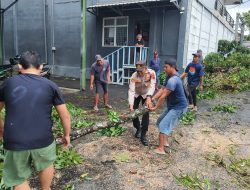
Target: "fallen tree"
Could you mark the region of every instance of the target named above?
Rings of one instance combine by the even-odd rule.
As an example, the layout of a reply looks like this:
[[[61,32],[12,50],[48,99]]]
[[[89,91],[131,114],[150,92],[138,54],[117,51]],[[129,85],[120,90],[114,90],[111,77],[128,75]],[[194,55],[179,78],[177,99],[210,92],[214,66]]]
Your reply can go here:
[[[114,127],[130,121],[131,121],[137,117],[138,117],[148,112],[149,112],[149,110],[145,108],[142,108],[144,109],[136,110],[133,112],[128,113],[120,115],[115,121],[109,121],[99,122],[89,127],[84,127],[80,129],[77,130],[73,130],[71,133],[71,141],[75,140],[81,137],[86,135],[97,131],[103,129]],[[57,144],[61,144],[62,143],[60,138],[57,138],[56,140]]]

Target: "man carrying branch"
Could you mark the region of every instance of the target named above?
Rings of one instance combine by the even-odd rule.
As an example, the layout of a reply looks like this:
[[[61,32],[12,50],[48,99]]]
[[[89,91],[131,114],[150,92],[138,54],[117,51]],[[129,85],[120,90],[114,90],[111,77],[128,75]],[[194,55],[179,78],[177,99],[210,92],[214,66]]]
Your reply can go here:
[[[131,76],[130,81],[128,94],[129,100],[130,111],[134,111],[134,109],[138,109],[140,104],[144,105],[147,99],[151,99],[151,96],[154,94],[156,81],[156,77],[155,73],[152,69],[148,69],[145,61],[138,61],[136,64],[136,72]],[[146,134],[148,130],[149,120],[149,113],[147,112],[142,116],[142,120],[141,123],[138,117],[137,118],[133,120],[133,125],[136,129],[135,137],[137,138],[141,138],[141,141],[144,146],[148,146],[148,141],[146,138]]]
[[[176,126],[181,117],[187,110],[187,102],[181,78],[179,76],[176,64],[176,61],[172,59],[167,59],[169,60],[165,61],[164,70],[166,72],[167,76],[164,86],[150,99],[147,100],[147,104],[150,110],[154,111],[164,104],[165,100],[167,100],[167,107],[158,119],[156,124],[160,131],[159,136],[159,146],[154,151],[155,153],[160,154],[166,154],[164,150],[164,146],[169,146],[168,137]],[[155,100],[159,100],[158,101],[153,108],[151,102],[155,102]]]

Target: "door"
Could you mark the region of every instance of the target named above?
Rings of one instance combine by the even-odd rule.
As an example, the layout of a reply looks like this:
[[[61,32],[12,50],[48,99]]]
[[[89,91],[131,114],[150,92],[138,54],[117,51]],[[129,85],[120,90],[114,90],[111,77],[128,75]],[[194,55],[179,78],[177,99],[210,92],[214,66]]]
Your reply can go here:
[[[142,37],[144,42],[144,46],[147,47],[149,46],[149,33],[150,25],[149,20],[143,20],[141,21],[137,21],[135,24],[135,40],[136,42],[136,37],[138,34],[142,34]]]

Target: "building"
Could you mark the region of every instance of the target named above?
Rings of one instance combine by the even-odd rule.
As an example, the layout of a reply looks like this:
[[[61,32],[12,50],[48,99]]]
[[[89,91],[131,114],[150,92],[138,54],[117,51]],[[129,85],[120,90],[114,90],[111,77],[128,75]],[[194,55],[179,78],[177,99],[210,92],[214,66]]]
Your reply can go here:
[[[243,3],[241,0],[161,0],[87,0],[87,72],[94,61],[94,54],[99,53],[111,62],[112,66],[113,83],[120,84],[126,83],[130,73],[133,70],[135,61],[138,57],[149,60],[152,56],[152,51],[157,50],[161,59],[163,60],[168,57],[173,57],[177,59],[179,68],[183,68],[192,58],[192,53],[201,48],[205,54],[217,51],[217,45],[219,40],[223,39],[230,40],[234,40],[234,21],[225,9],[225,4]],[[14,55],[28,49],[37,50],[41,55],[43,61],[53,65],[53,73],[57,75],[73,77],[80,77],[81,53],[81,0],[18,0],[17,3],[4,13],[4,56],[5,60]],[[139,49],[139,55],[136,55],[138,51],[134,46],[135,42],[135,38],[138,33],[142,33],[145,44],[145,48]],[[1,9],[9,4],[9,0],[1,0]]]

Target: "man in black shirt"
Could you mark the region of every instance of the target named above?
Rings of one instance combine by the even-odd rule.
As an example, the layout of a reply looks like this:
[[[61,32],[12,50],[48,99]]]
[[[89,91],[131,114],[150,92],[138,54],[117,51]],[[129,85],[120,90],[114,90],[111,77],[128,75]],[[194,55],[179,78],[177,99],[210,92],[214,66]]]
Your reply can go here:
[[[5,153],[5,159],[3,175],[4,182],[7,187],[14,187],[15,190],[31,190],[27,181],[31,174],[32,168],[31,163],[39,173],[38,173],[41,184],[41,189],[45,190],[49,190],[53,178],[54,172],[53,162],[56,160],[56,150],[54,138],[52,132],[53,123],[51,117],[52,107],[54,105],[63,125],[64,133],[62,140],[66,148],[70,143],[70,117],[61,93],[56,84],[40,75],[42,69],[42,65],[39,61],[39,57],[38,53],[31,51],[26,51],[21,56],[19,65],[18,63],[20,74],[5,81],[0,88],[0,111],[5,106],[6,113],[4,123],[1,119],[0,126],[0,138],[3,138]]]

